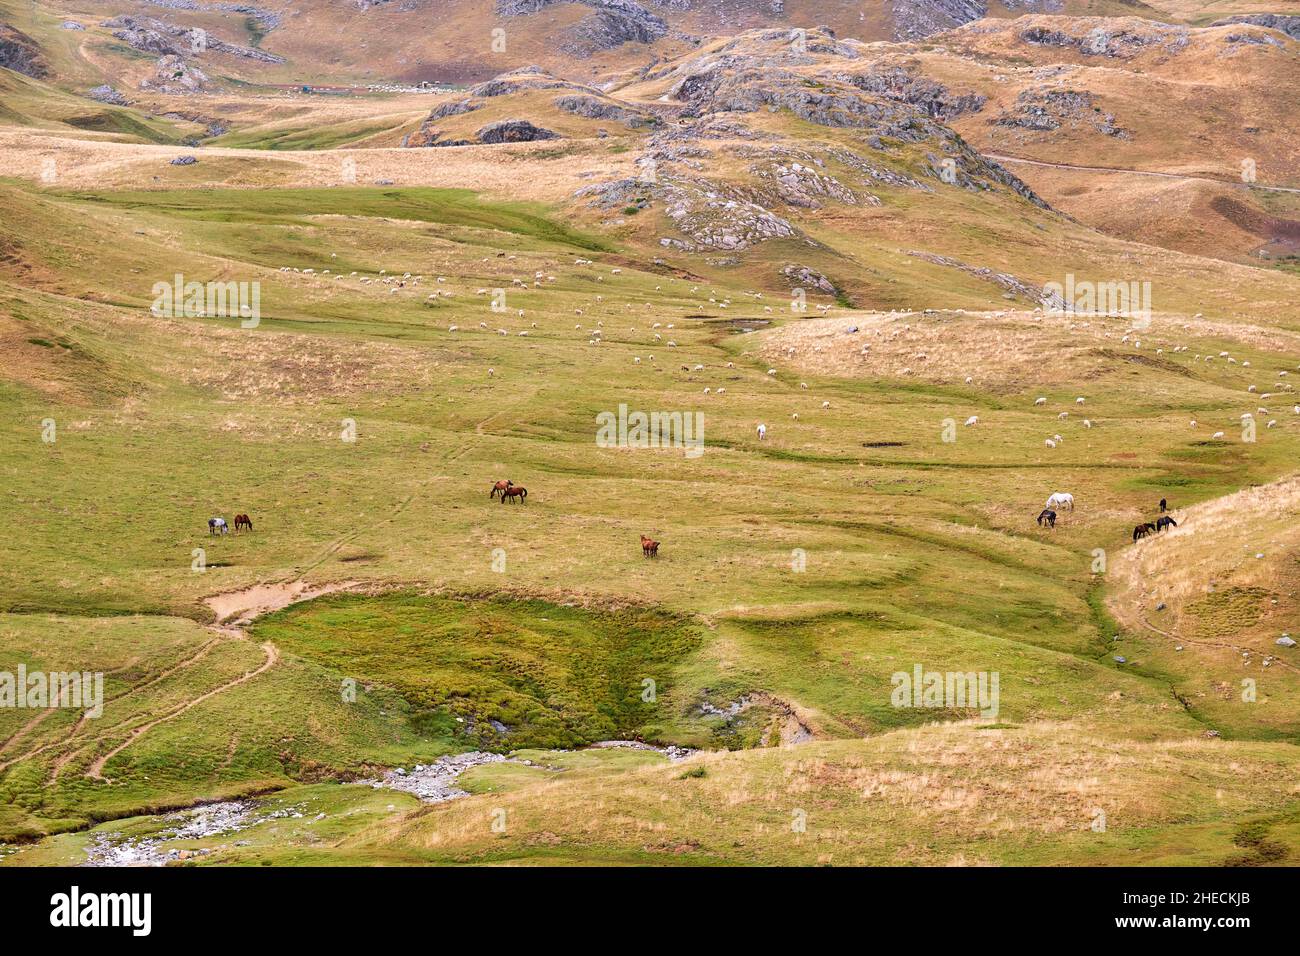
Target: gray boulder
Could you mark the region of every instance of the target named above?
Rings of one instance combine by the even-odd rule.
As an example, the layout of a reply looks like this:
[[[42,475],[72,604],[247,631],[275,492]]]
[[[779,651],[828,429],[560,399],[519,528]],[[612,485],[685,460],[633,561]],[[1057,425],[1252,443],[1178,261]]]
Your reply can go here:
[[[482,143],[493,144],[527,142],[556,139],[558,135],[552,131],[535,125],[529,121],[521,119],[508,119],[489,124],[477,131],[476,136]]]

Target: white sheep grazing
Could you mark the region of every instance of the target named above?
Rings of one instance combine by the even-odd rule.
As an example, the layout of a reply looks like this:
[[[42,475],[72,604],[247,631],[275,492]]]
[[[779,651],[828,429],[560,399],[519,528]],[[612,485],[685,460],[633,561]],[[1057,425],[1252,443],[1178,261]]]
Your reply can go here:
[[[722,395],[720,394],[724,394],[726,390],[725,387],[719,387],[717,390],[717,394]]]
[[[495,373],[493,368],[489,368],[487,371],[489,376],[494,376]]]
[[[1063,420],[1068,418],[1069,412],[1061,412],[1058,416],[1058,420]]]
[[[771,376],[776,374],[776,370],[773,368],[769,368],[767,371],[767,375]]]
[[[964,379],[966,384],[971,384],[973,380],[972,376],[968,376]],[[868,346],[864,346],[864,351],[870,347]]]
[[[634,364],[640,364],[641,360],[640,357],[634,357],[633,362],[634,360]]]
[[[1084,419],[1083,424],[1085,428],[1091,428],[1092,424],[1089,419]]]
[[[1056,434],[1052,436],[1057,443],[1063,442],[1063,438],[1060,434]]]
[[[697,371],[703,370],[704,368],[703,364],[698,364],[698,363],[694,366],[694,370]]]
[[[978,416],[973,415],[968,418],[965,422],[965,426],[975,426],[978,422]]]
[[[764,440],[766,435],[767,427],[766,425],[760,423],[757,427],[757,436],[759,440]]]
[[[1218,431],[1212,436],[1212,440],[1220,439],[1224,437],[1224,432]]]
[[[1194,429],[1198,425],[1197,421],[1193,419],[1193,420],[1190,421],[1190,427]]]
[[[823,401],[822,406],[820,406],[824,409],[829,409],[831,406],[829,401]]]
[[[791,418],[796,420],[800,417],[799,416],[797,412],[793,413],[792,414]]]
[[[1293,407],[1293,413],[1299,415],[1300,415],[1300,405],[1297,405]]]
[[[707,395],[711,393],[711,389],[709,387],[705,387],[703,391],[703,393]]]
[[[1057,448],[1056,442],[1051,439],[1045,439],[1045,445],[1051,448]]]
[[[1081,405],[1085,403],[1085,397],[1076,397],[1076,404]]]
[[[734,368],[734,362],[728,362],[726,367],[729,368]]]
[[[1257,391],[1257,387],[1254,385],[1252,385],[1248,387],[1248,392],[1249,392],[1253,393]]]
[[[1276,420],[1268,420],[1266,428],[1272,428],[1277,424]]]
[[[454,332],[458,330],[458,326],[454,324],[453,324],[449,326],[449,332]]]
[[[1035,406],[1040,406],[1045,405],[1047,400],[1046,397],[1037,397],[1034,403]]]

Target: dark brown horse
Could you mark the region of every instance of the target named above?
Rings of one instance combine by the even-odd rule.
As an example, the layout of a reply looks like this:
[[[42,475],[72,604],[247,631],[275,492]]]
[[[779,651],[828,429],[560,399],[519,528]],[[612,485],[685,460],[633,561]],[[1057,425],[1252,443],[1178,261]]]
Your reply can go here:
[[[1135,527],[1133,533],[1133,540],[1134,542],[1156,531],[1156,525],[1151,522],[1146,522]]]
[[[1171,516],[1163,515],[1158,518],[1155,524],[1156,531],[1162,532],[1169,527],[1177,527],[1177,523]]]
[[[513,482],[510,480],[499,480],[494,484],[490,494],[490,499],[500,494],[503,494],[505,490],[512,486]]]
[[[649,558],[657,557],[658,548],[660,543],[651,539],[644,535],[641,535],[640,538],[643,551],[643,556]]]
[[[253,528],[250,516],[242,513],[235,516],[233,524],[233,530],[237,533],[244,527],[251,532]]]
[[[517,497],[525,503],[528,493],[526,488],[522,486],[510,485],[501,491],[501,503],[505,503],[508,499],[512,500]]]
[[[1037,523],[1041,526],[1045,525],[1053,529],[1057,518],[1057,513],[1053,510],[1049,509],[1044,509],[1037,518]]]

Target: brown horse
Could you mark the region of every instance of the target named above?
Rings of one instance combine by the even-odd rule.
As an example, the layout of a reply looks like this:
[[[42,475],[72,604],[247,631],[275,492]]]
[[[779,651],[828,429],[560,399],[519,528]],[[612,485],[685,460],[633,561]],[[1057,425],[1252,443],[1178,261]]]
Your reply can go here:
[[[233,528],[234,532],[239,532],[241,528],[245,528],[251,532],[253,528],[250,516],[246,514],[237,514],[234,519]]]
[[[658,548],[660,543],[651,539],[644,535],[641,535],[640,538],[643,551],[643,556],[648,558],[657,557]]]
[[[500,494],[503,494],[505,490],[509,488],[513,485],[513,481],[506,479],[508,480],[500,480],[495,483],[490,493],[490,499]]]
[[[1156,525],[1150,522],[1135,526],[1133,533],[1133,540],[1134,542],[1156,531]]]
[[[501,491],[501,503],[505,503],[508,499],[512,500],[518,496],[525,504],[528,492],[525,487],[511,485]]]

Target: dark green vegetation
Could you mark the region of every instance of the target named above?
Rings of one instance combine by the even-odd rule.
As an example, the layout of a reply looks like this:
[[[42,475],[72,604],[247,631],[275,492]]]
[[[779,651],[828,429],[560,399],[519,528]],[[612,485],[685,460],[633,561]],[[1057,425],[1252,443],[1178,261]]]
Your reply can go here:
[[[543,601],[492,599],[473,602],[401,592],[381,597],[336,594],[265,617],[254,629],[255,637],[364,683],[394,688],[412,705],[418,720],[426,712],[451,715],[464,725],[459,736],[495,747],[568,747],[646,732],[659,713],[656,695],[670,693],[677,664],[701,643],[696,629],[680,619],[651,609],[591,610],[560,606]]]

